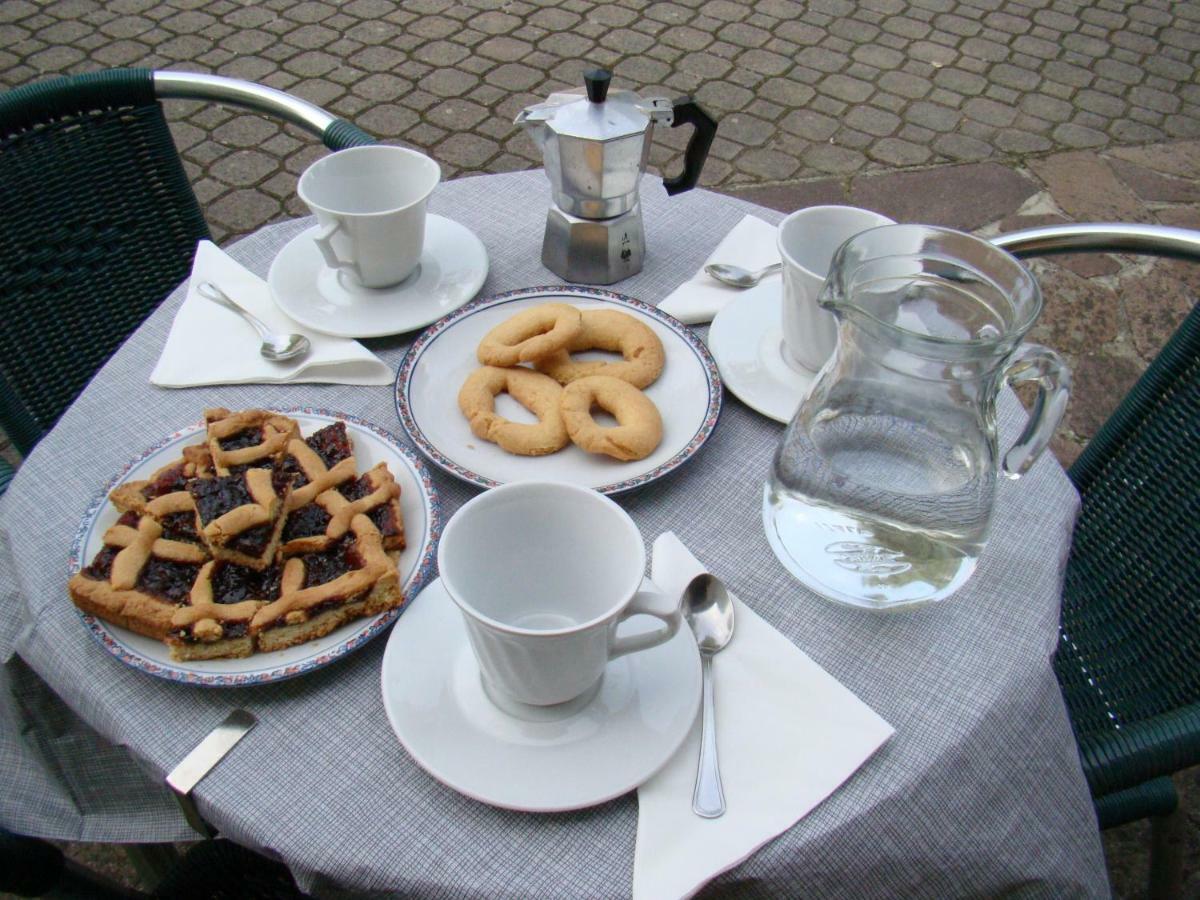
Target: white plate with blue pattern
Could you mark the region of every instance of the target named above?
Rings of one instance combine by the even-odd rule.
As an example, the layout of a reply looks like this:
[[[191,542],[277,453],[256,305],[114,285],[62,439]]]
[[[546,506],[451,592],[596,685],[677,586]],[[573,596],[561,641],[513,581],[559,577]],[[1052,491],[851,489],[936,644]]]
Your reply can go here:
[[[307,407],[280,411],[298,421],[304,437],[338,420],[345,421],[360,473],[385,461],[401,489],[400,499],[407,544],[397,563],[406,606],[371,617],[350,622],[321,638],[279,651],[254,654],[246,658],[184,661],[173,660],[166,644],[80,612],[88,630],[101,646],[125,663],[143,672],[170,680],[199,685],[221,687],[254,685],[284,680],[318,669],[346,656],[386,630],[429,579],[435,567],[435,551],[440,529],[439,502],[428,471],[422,461],[385,429],[351,415]],[[125,482],[147,478],[153,471],[178,459],[184,446],[202,441],[205,427],[201,421],[175,432],[140,454],[112,479],[95,498],[84,517],[72,547],[70,562],[71,575],[90,562],[103,546],[103,534],[121,515],[107,499],[112,489]]]
[[[418,448],[437,466],[460,479],[484,488],[530,478],[569,481],[610,495],[631,490],[669,474],[693,457],[715,429],[722,403],[722,389],[717,367],[708,349],[686,324],[644,302],[617,293],[580,286],[552,286],[522,289],[471,302],[430,326],[412,345],[401,364],[396,381],[396,408],[402,424]],[[647,324],[663,342],[666,360],[662,375],[644,391],[657,406],[663,421],[663,438],[656,450],[643,460],[623,461],[588,453],[572,444],[550,455],[531,457],[513,455],[475,436],[457,405],[457,393],[469,374],[479,366],[475,348],[489,330],[522,310],[550,302],[566,303],[582,309],[617,309]],[[503,393],[496,398],[496,412],[515,421],[534,422],[534,417]],[[590,351],[577,355],[583,359],[612,357]]]

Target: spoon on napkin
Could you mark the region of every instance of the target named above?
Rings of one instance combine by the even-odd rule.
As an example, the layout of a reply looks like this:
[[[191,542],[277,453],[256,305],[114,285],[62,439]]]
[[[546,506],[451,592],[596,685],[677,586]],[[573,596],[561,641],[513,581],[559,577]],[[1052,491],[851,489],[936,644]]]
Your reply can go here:
[[[723,263],[712,263],[704,266],[704,271],[713,278],[727,285],[740,288],[747,288],[755,286],[765,277],[782,270],[782,263],[774,263],[757,270],[752,271],[736,265]]]
[[[693,577],[684,590],[683,601],[685,617],[695,636],[702,660],[703,686],[701,746],[693,800],[693,812],[708,819],[724,815],[726,807],[718,764],[711,665],[713,656],[729,644],[734,632],[734,609],[732,600],[722,582],[708,572]]]
[[[196,289],[200,295],[241,315],[258,333],[262,341],[259,352],[266,359],[279,362],[293,359],[302,356],[310,350],[309,338],[299,334],[281,335],[270,330],[268,326],[255,316],[237,304],[217,286],[211,282],[206,281],[198,285]]]

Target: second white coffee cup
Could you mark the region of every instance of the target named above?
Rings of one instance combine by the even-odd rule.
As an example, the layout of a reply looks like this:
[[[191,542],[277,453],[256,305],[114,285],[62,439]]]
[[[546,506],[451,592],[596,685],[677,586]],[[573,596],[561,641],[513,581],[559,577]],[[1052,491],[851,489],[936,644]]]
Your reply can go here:
[[[464,504],[447,523],[437,549],[441,584],[460,610],[489,695],[503,708],[509,701],[540,706],[564,703],[585,694],[598,683],[610,659],[659,645],[672,637],[683,622],[679,597],[667,597],[644,578],[645,550],[641,534],[629,515],[610,499],[590,489],[559,482],[515,482],[487,491]],[[657,617],[662,624],[651,631],[618,635],[618,625],[638,614]]]
[[[404,281],[418,265],[424,244],[427,201],[442,177],[439,165],[432,158],[411,149],[388,145],[373,145],[346,149],[322,158],[307,168],[298,182],[298,195],[316,217],[320,228],[314,239],[328,266],[342,271],[357,284],[369,288],[387,287]]]
[[[787,362],[802,371],[816,372],[833,353],[837,340],[836,320],[832,314],[820,308],[817,302],[835,251],[849,238],[870,228],[894,224],[892,219],[877,213],[854,207],[832,205],[808,207],[792,213],[780,223],[777,234],[778,247],[783,266],[783,299],[782,306],[783,354]]]

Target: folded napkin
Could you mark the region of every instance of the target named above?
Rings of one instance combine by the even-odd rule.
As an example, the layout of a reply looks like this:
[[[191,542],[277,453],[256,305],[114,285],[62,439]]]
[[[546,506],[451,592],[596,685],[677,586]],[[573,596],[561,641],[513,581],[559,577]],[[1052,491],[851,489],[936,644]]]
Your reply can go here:
[[[776,240],[777,228],[752,215],[746,215],[725,237],[706,261],[705,265],[718,262],[734,264],[750,270],[755,270],[781,261]],[[699,324],[709,322],[727,303],[745,291],[721,283],[704,272],[702,267],[692,278],[685,282],[660,303],[658,308],[674,316],[686,324]],[[768,276],[780,284],[781,274]]]
[[[766,622],[735,598],[735,635],[730,644],[713,658],[715,713],[719,759],[727,811],[722,817],[707,820],[692,813],[692,799],[699,749],[700,717],[687,741],[661,771],[638,789],[639,813],[633,880],[633,898],[675,898],[689,896],[708,880],[738,864],[813,809],[868,759],[894,732],[888,724]],[[689,580],[706,569],[670,531],[654,541],[651,578],[664,592],[680,592]]]
[[[354,340],[310,332],[284,314],[272,301],[267,284],[229,257],[212,242],[199,242],[185,300],[177,313],[161,355],[149,381],[163,387],[249,383],[339,383],[361,385],[391,385],[394,375],[389,366]],[[239,305],[280,333],[303,333],[311,342],[311,351],[301,359],[271,363],[259,354],[260,339],[252,327],[234,312],[195,293],[197,285],[210,280]]]

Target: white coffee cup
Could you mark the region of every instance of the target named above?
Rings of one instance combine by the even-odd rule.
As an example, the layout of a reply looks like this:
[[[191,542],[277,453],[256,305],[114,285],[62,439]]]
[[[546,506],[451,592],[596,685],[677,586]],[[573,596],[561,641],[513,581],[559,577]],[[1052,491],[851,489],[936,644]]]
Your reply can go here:
[[[668,597],[645,579],[645,548],[638,527],[620,505],[592,490],[566,482],[515,482],[486,491],[464,504],[446,524],[437,551],[442,586],[462,612],[471,645],[479,665],[487,694],[503,709],[513,702],[543,707],[582,697],[598,685],[609,660],[659,645],[675,635],[682,621],[680,597]],[[636,614],[661,619],[662,625],[646,632],[618,634],[618,625]]]
[[[836,317],[816,304],[834,253],[849,238],[870,228],[896,223],[890,218],[867,210],[845,206],[813,206],[793,212],[780,223],[777,233],[777,243],[783,267],[782,321],[784,358],[791,366],[811,373],[821,368],[837,345]]]
[[[373,145],[346,149],[321,158],[307,168],[298,181],[298,195],[316,217],[320,228],[314,239],[328,266],[344,273],[357,284],[369,288],[382,288],[404,281],[417,267],[424,244],[427,200],[440,181],[441,169],[434,160],[416,151],[391,145]]]

